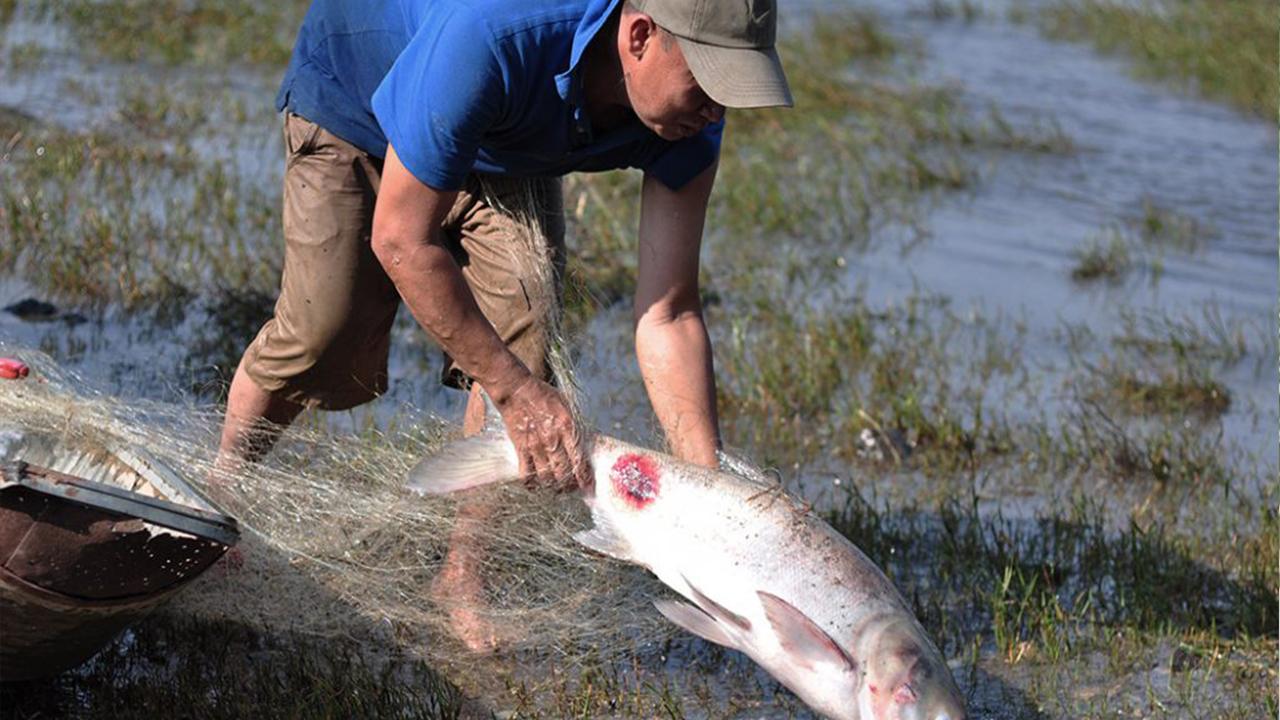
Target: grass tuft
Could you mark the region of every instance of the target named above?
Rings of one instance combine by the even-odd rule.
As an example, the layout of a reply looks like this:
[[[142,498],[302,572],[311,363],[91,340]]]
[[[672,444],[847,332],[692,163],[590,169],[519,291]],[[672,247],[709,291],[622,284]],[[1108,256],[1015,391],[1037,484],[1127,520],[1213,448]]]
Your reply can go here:
[[[1130,412],[1136,414],[1180,414],[1189,412],[1203,416],[1220,416],[1230,408],[1230,393],[1224,384],[1210,377],[1190,377],[1173,370],[1151,380],[1136,374],[1123,373],[1114,378],[1112,385],[1115,399]]]
[[[1086,327],[1076,326],[1068,330],[1068,354],[1081,372],[1075,383],[1079,396],[1096,405],[1132,416],[1209,420],[1217,419],[1230,409],[1232,400],[1229,388],[1218,377],[1219,371],[1238,364],[1248,352],[1244,324],[1224,322],[1217,308],[1205,307],[1201,319],[1121,313],[1122,331],[1110,339],[1110,346],[1100,349],[1097,359],[1084,359],[1085,349],[1098,341]]]
[[[1076,251],[1075,264],[1070,274],[1073,280],[1084,283],[1100,280],[1116,283],[1123,279],[1133,267],[1133,260],[1130,253],[1128,239],[1118,230],[1113,229],[1088,239],[1084,247]]]
[[[290,57],[296,32],[308,4],[307,0],[291,0],[263,3],[250,0],[42,0],[38,3],[55,21],[66,23],[78,37],[104,57],[125,62],[145,61],[171,65],[193,62],[262,64],[282,67]]]
[[[1097,401],[1085,397],[1065,416],[1063,424],[1052,442],[1056,449],[1043,455],[1054,458],[1052,465],[1060,471],[1073,467],[1082,468],[1098,476],[1114,481],[1153,482],[1160,485],[1227,487],[1233,475],[1225,461],[1226,451],[1221,434],[1207,436],[1197,425],[1182,422],[1180,417],[1173,422],[1150,424],[1136,424],[1118,419]]]
[[[1280,26],[1280,6],[1272,0],[1140,0],[1134,3],[1117,0],[1059,0],[1040,12],[1039,26],[1053,38],[1091,41],[1105,52],[1124,52],[1135,58],[1137,71],[1143,75],[1171,82],[1210,98],[1224,100],[1243,110],[1276,122],[1280,92],[1280,63],[1276,28]]]
[[[1072,279],[1083,284],[1104,279],[1111,283],[1119,283],[1135,268],[1141,266],[1148,270],[1154,283],[1163,275],[1166,254],[1171,252],[1189,255],[1202,251],[1208,239],[1216,236],[1216,230],[1190,216],[1162,206],[1146,196],[1142,201],[1141,207],[1136,216],[1111,225],[1099,233],[1088,238],[1083,246],[1075,252],[1075,264],[1071,272]]]
[[[7,136],[6,162],[0,165],[0,271],[23,276],[52,299],[94,309],[116,305],[128,310],[151,310],[203,291],[224,287],[256,288],[270,293],[277,285],[280,250],[276,242],[278,197],[250,191],[246,182],[220,165],[199,165],[187,145],[169,151],[150,144],[134,145],[101,132],[70,132],[25,122],[18,114],[0,116],[0,134]]]
[[[1022,382],[1020,367],[1014,360],[1019,335],[1001,324],[977,318],[966,321],[918,296],[884,309],[873,309],[859,299],[834,299],[830,306],[796,313],[794,302],[781,297],[759,303],[748,315],[730,322],[732,328],[718,355],[721,415],[727,434],[756,448],[758,462],[791,469],[833,455],[846,462],[900,464],[936,477],[971,469],[980,461],[1003,455],[1012,449],[1006,418],[991,408],[1001,404],[992,393],[997,386],[1013,392]]]
[[[984,12],[983,7],[973,0],[929,0],[925,13],[931,18],[938,21],[946,21],[956,19],[969,23],[981,18]]]
[[[1204,243],[1216,235],[1216,231],[1193,217],[1164,206],[1149,197],[1143,197],[1140,214],[1133,223],[1142,241],[1149,246],[1170,249],[1186,253],[1194,253],[1203,249]]]
[[[455,720],[462,717],[466,702],[459,690],[436,672],[412,658],[381,657],[352,643],[264,635],[232,623],[187,620],[163,613],[148,619],[109,645],[84,668],[49,680],[0,686],[0,704],[15,718],[72,717],[84,720],[141,720],[171,714],[180,707],[180,716],[192,720],[253,717],[324,718],[402,718],[406,720]]]

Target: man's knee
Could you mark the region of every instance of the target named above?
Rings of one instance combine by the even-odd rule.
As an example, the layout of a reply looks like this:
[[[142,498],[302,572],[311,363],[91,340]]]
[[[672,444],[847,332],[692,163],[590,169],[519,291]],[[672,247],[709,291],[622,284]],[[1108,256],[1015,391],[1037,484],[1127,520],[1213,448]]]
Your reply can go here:
[[[266,391],[296,404],[330,410],[347,409],[371,400],[386,392],[390,320],[368,324],[322,320],[298,323],[283,323],[278,315],[265,325],[246,351],[242,361],[246,375]]]

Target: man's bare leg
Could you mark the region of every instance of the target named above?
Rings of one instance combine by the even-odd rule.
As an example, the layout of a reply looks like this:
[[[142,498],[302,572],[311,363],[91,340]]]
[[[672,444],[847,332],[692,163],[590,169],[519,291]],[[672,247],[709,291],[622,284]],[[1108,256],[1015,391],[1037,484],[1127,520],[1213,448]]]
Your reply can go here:
[[[443,565],[432,585],[432,591],[438,603],[447,610],[456,635],[474,652],[491,652],[497,648],[499,639],[496,629],[482,614],[487,605],[484,596],[484,586],[481,574],[485,551],[481,538],[494,511],[491,500],[471,499],[460,503]],[[478,385],[473,385],[464,416],[463,432],[465,436],[475,435],[483,430],[485,422],[485,405]]]
[[[257,462],[274,446],[284,428],[293,421],[303,407],[276,397],[259,387],[245,372],[242,363],[237,368],[230,387],[218,454],[216,458],[213,471],[207,478],[207,490],[215,502],[226,503],[231,499],[228,486],[229,475],[238,471],[246,464]],[[244,563],[240,547],[232,547],[220,561],[221,568],[236,570]]]
[[[304,407],[274,395],[263,389],[247,375],[242,364],[237,368],[230,387],[216,468],[223,472],[235,470],[243,464],[257,462],[273,447],[282,432],[297,416]]]

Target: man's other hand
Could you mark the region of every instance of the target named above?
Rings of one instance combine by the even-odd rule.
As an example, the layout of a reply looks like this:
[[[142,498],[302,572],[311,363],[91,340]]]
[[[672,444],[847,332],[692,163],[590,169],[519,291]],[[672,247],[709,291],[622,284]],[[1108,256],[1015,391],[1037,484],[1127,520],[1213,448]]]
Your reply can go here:
[[[542,380],[529,376],[497,404],[520,461],[520,471],[525,483],[531,487],[547,488],[562,492],[591,487],[593,479],[585,444],[564,396]]]

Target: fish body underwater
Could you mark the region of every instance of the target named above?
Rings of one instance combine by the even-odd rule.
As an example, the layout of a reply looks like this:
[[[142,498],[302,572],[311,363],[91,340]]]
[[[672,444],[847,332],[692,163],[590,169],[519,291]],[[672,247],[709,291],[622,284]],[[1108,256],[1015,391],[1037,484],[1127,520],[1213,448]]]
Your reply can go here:
[[[687,601],[660,599],[654,605],[668,620],[706,640],[744,652],[816,711],[835,720],[960,720],[965,717],[963,700],[942,657],[889,579],[853,544],[775,485],[686,463],[673,457],[597,435],[591,445],[595,487],[583,494],[595,525],[574,538],[595,551],[645,567]],[[504,431],[494,429],[460,441],[425,459],[409,474],[409,488],[424,494],[442,494],[490,483],[514,480],[520,475],[515,451]]]

